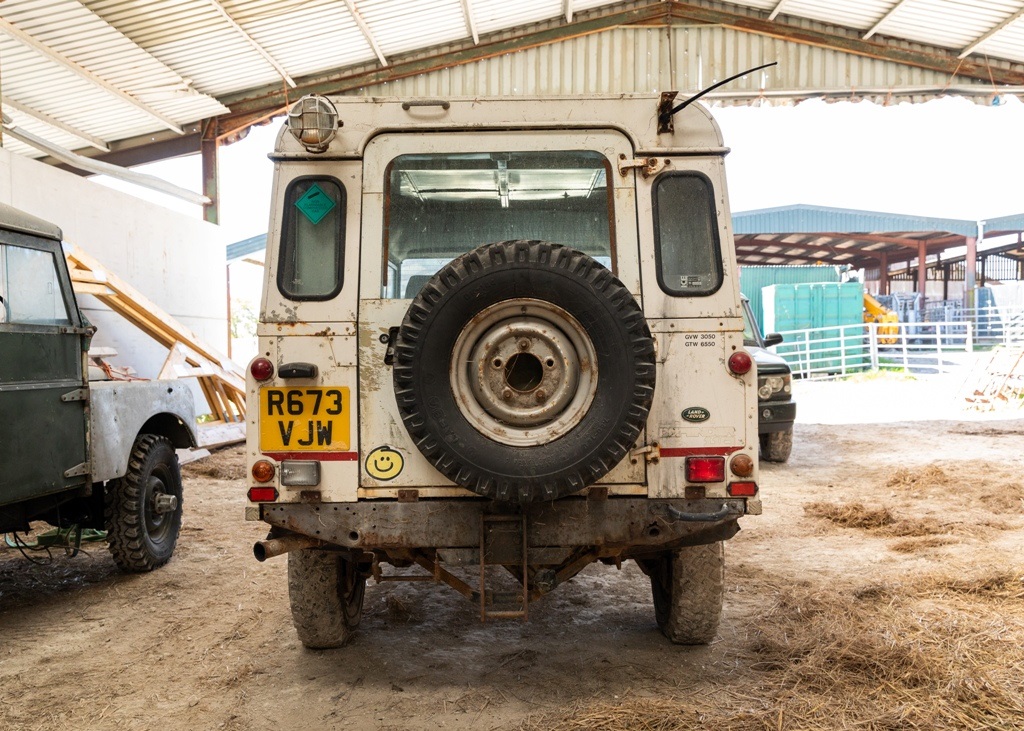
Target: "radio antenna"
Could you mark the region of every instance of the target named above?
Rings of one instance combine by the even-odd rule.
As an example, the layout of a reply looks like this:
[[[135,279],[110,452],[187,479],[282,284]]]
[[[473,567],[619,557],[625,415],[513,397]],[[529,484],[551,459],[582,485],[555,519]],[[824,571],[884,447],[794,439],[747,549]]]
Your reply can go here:
[[[753,72],[777,65],[777,60],[752,68],[729,77],[708,87],[673,107],[669,107],[678,92],[669,92],[663,93],[659,106],[658,123],[658,133],[673,131],[672,117],[679,111],[710,92],[724,85]]]

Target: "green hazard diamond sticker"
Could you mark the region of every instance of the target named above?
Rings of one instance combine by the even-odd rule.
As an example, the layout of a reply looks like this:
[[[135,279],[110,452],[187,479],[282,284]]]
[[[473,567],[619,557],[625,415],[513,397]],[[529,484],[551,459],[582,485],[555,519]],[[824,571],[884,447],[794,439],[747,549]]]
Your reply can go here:
[[[307,217],[312,224],[316,225],[336,206],[336,202],[322,190],[318,184],[314,183],[296,202],[295,206]]]

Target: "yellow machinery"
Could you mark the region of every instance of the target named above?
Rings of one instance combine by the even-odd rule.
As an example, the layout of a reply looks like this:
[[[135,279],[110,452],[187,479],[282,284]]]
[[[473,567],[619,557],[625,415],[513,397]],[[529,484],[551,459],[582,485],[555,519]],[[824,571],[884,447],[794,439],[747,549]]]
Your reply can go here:
[[[899,330],[898,325],[898,315],[884,306],[871,295],[864,292],[864,323],[879,323],[878,332],[878,342],[882,344],[892,344],[896,342]]]

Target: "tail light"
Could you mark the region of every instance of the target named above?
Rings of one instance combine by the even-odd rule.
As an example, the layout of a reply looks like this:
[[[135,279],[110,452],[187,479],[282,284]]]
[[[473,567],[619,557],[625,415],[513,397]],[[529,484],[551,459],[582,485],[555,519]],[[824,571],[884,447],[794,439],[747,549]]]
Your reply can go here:
[[[686,478],[688,482],[706,483],[725,481],[725,457],[687,457],[685,466]]]
[[[274,478],[276,471],[275,467],[271,462],[264,460],[259,460],[252,465],[251,472],[252,476],[257,482],[266,483],[270,481]]]
[[[248,490],[248,498],[250,502],[258,503],[263,502],[272,502],[277,500],[278,494],[277,490],[273,487],[253,487]]]
[[[269,359],[261,357],[254,359],[250,365],[250,372],[254,379],[258,381],[266,381],[273,377],[274,373],[274,367]]]
[[[730,461],[730,469],[732,473],[740,477],[748,477],[753,473],[754,465],[753,460],[749,455],[743,454],[736,454]]]
[[[728,367],[731,372],[736,375],[743,375],[747,373],[751,370],[753,363],[750,355],[745,351],[740,350],[733,353],[728,360]]]
[[[728,485],[727,491],[730,496],[737,497],[752,497],[756,495],[757,489],[757,485],[755,482],[747,481],[741,482],[733,482]]]

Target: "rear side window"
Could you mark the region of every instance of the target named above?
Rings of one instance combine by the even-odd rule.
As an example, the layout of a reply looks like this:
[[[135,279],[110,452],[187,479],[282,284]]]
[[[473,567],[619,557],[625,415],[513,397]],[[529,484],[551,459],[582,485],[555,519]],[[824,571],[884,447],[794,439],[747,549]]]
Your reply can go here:
[[[10,245],[0,244],[0,323],[35,325],[69,325],[70,321],[67,306],[63,296],[55,258],[51,252]]]
[[[307,177],[293,180],[286,192],[280,258],[278,269],[278,286],[281,293],[292,300],[325,300],[333,297],[342,289],[344,227],[346,202],[344,186],[331,177]]]
[[[712,184],[705,176],[694,173],[673,173],[659,177],[654,186],[655,251],[659,284],[666,293],[676,296],[701,296],[713,294],[723,284],[722,261]]]

